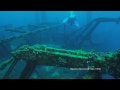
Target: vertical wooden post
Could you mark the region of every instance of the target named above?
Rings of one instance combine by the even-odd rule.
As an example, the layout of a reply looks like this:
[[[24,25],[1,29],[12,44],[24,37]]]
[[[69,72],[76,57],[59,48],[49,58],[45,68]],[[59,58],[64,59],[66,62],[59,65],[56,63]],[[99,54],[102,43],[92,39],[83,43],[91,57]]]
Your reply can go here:
[[[20,79],[29,79],[29,77],[30,77],[32,73],[35,69],[37,65],[36,62],[30,62],[32,61],[28,62],[27,63],[24,69],[19,78]]]
[[[6,79],[11,72],[18,61],[19,60],[14,59],[11,65],[8,70],[5,74],[3,78],[4,79]]]

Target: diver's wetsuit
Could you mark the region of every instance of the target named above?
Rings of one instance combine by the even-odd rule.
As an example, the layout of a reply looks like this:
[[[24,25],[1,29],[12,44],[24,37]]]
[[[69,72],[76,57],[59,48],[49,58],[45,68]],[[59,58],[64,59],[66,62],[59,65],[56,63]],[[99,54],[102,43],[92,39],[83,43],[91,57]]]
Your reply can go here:
[[[69,23],[67,24],[73,25],[75,22],[76,18],[68,18],[67,22]]]

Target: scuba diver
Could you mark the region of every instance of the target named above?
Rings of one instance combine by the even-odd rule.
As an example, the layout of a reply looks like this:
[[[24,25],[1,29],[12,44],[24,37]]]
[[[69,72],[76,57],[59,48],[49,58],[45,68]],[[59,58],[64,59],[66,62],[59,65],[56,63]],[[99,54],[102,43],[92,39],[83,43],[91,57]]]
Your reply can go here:
[[[67,23],[66,22],[70,25],[71,25],[71,26],[75,24],[79,29],[79,25],[76,20],[76,16],[74,12],[72,11],[70,11],[70,15],[69,18],[64,19],[63,22],[63,23]]]

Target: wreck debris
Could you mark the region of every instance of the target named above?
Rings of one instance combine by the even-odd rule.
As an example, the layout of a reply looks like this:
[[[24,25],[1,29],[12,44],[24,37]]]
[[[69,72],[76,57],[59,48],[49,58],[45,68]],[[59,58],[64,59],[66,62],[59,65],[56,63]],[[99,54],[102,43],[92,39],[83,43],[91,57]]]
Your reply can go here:
[[[14,58],[13,57],[7,60],[2,61],[0,64],[0,70],[3,70],[8,64],[12,62]]]
[[[28,35],[39,32],[40,31],[47,30],[47,29],[56,27],[61,25],[63,24],[59,24],[51,26],[43,28],[42,28],[32,31],[27,32],[19,35],[17,36],[13,36],[6,38],[0,40],[0,44],[1,43],[14,40],[15,39],[22,37],[26,37],[24,36]],[[17,30],[16,29],[16,31],[17,31]]]
[[[102,76],[102,74],[107,74],[111,75],[116,78],[120,78],[120,50],[115,51],[117,52],[102,53],[102,54],[98,52],[93,51],[89,52],[84,51],[80,50],[70,50],[60,49],[48,47],[44,45],[37,45],[31,46],[25,45],[21,47],[16,51],[12,52],[12,55],[14,59],[13,63],[5,75],[4,78],[8,78],[7,77],[10,73],[10,72],[13,68],[18,60],[25,60],[26,62],[27,63],[25,68],[21,74],[20,79],[27,78],[30,76],[37,65],[43,65],[52,66],[63,67],[77,69],[88,69],[87,72],[87,74],[82,78],[85,79],[100,79]],[[89,61],[89,65],[88,63]]]

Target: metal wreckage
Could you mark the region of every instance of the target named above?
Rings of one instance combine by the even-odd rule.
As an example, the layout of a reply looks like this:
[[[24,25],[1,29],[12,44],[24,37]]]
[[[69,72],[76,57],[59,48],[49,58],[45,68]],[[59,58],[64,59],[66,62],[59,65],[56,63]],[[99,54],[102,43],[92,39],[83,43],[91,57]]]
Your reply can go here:
[[[1,63],[0,64],[0,70],[3,70],[7,65],[11,63],[11,64],[7,71],[3,77],[3,79],[6,79],[9,75],[18,61],[20,60],[24,60],[26,63],[26,65],[19,78],[20,79],[28,79],[37,65],[45,65],[50,66],[63,67],[75,69],[88,69],[86,75],[81,78],[84,79],[100,79],[102,78],[102,74],[107,74],[111,75],[115,78],[117,79],[120,78],[120,49],[116,50],[116,52],[111,52],[105,53],[93,51],[87,52],[89,51],[77,50],[69,50],[54,48],[45,46],[47,45],[41,45],[37,44],[32,46],[24,45],[22,46],[18,49],[12,52],[12,57],[9,59],[5,60]],[[94,20],[78,30],[76,32],[80,30],[81,29],[83,29],[81,33],[78,35],[80,38],[81,34],[88,30],[88,28],[92,25],[93,25],[80,41],[78,40],[77,39],[78,43],[79,46],[83,44],[85,40],[86,41],[87,41],[91,34],[96,28],[100,23],[105,22],[115,22],[118,24],[120,20],[120,18],[99,18]],[[28,32],[23,32],[19,30],[14,30],[12,31],[16,31],[24,33],[18,36],[15,36],[7,38],[1,40],[0,42],[1,46],[3,42],[10,41],[17,38],[23,37],[27,35],[33,34],[40,31],[45,30],[49,28],[53,28],[61,25],[63,24],[57,24],[57,25],[46,27],[32,31]],[[65,45],[69,45],[71,43],[69,42]],[[76,40],[73,40],[72,43]],[[66,39],[64,40],[67,40],[67,36]],[[93,24],[94,22],[94,26]],[[33,26],[35,26],[34,24]]]

